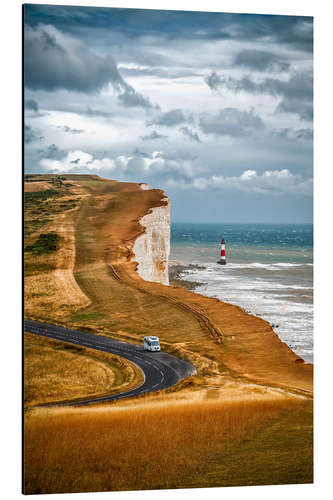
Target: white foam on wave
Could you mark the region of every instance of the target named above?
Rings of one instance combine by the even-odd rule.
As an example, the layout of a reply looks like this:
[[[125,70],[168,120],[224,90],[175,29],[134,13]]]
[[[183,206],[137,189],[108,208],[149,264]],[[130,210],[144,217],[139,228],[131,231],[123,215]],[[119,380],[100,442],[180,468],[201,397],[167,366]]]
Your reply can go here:
[[[278,263],[275,263],[274,266],[283,267],[299,267],[305,265],[304,263],[287,263],[282,262]]]
[[[266,264],[254,262],[250,263],[230,263],[222,267],[217,264],[208,263],[199,265],[206,267],[187,270],[182,274],[182,278],[200,283],[195,292],[208,296],[217,298],[223,301],[238,305],[245,309],[249,313],[257,315],[275,325],[275,330],[279,337],[308,362],[312,362],[313,305],[312,300],[312,273],[306,272],[300,275],[298,270],[293,274],[292,268],[299,268],[305,264],[282,263]],[[251,270],[257,268],[260,275],[258,276]],[[265,271],[277,271],[281,272],[269,274]],[[303,280],[296,284],[293,280]]]
[[[239,263],[231,262],[227,262],[227,265],[223,269],[224,272],[228,272],[231,269],[259,269],[275,271],[281,270],[281,268],[292,268],[296,267],[296,268],[304,266],[313,266],[313,264],[307,263],[286,263],[282,262],[276,263],[271,263],[249,262]],[[200,265],[203,265],[212,269],[219,269],[216,264],[208,263],[200,263]]]
[[[292,285],[288,285],[288,287],[286,288],[290,288],[296,290],[313,290],[313,287],[312,286],[308,286]]]

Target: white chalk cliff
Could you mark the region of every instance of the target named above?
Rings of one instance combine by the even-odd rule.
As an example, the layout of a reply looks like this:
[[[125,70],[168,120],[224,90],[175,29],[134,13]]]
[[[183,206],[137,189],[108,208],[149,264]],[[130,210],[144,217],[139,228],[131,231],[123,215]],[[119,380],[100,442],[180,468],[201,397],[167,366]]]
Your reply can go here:
[[[147,281],[156,282],[169,285],[168,265],[168,261],[170,250],[170,210],[168,197],[162,200],[167,201],[166,205],[152,208],[149,213],[140,219],[140,223],[146,230],[136,240],[133,247],[133,253],[136,255],[132,258],[138,263],[137,271],[141,278]]]

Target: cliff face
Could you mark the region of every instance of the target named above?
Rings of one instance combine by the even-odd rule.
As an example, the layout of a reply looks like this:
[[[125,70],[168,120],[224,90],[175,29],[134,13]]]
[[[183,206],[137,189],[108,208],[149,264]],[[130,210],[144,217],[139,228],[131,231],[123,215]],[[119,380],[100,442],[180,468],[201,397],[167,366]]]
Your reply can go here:
[[[170,210],[168,198],[165,198],[161,201],[168,201],[166,205],[152,208],[150,212],[140,219],[140,224],[145,228],[145,232],[137,238],[133,247],[134,259],[138,264],[137,272],[145,281],[158,282],[169,286],[168,265],[168,259],[170,251]]]

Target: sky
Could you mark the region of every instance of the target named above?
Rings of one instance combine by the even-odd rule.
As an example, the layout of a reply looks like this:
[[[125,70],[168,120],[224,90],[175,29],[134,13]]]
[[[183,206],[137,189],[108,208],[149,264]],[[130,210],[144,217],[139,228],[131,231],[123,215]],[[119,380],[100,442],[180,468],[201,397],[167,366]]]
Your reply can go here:
[[[313,19],[309,17],[255,15],[173,11],[35,5],[30,4],[24,8],[24,106],[25,173],[91,173],[110,179],[148,183],[151,187],[165,190],[170,199],[172,222],[312,222],[313,184]]]

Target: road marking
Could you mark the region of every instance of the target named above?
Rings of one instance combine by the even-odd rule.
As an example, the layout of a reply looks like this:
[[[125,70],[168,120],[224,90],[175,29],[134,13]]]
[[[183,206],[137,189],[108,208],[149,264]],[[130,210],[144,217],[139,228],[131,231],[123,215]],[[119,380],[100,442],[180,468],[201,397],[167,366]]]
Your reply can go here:
[[[150,356],[142,351],[140,347],[136,345],[132,345],[122,341],[118,341],[100,336],[96,336],[82,332],[74,331],[61,327],[41,324],[41,326],[32,324],[29,327],[29,320],[25,325],[26,330],[42,336],[46,327],[48,332],[48,337],[67,343],[71,343],[75,345],[79,345],[115,354],[123,357],[136,365],[142,373],[143,377],[143,381],[141,385],[134,390],[128,391],[121,395],[113,395],[102,398],[91,399],[90,402],[105,401],[133,396],[151,391],[158,387],[163,388],[161,385],[164,381],[166,387],[172,385],[171,381],[166,382],[165,375],[170,375],[170,371],[175,373],[177,379],[179,379],[178,373],[174,367],[168,365],[165,357],[161,360]],[[156,380],[157,371],[161,376],[161,381],[150,388],[147,387],[146,376],[144,370],[150,371],[149,378]],[[76,401],[68,405],[89,404],[89,399],[81,403]]]

